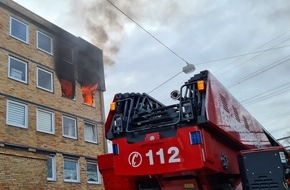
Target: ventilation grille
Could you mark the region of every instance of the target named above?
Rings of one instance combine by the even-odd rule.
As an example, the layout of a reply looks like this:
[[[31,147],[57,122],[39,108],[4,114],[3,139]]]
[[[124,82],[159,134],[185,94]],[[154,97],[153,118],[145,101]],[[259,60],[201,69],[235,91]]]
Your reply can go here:
[[[247,128],[249,129],[249,125],[246,117],[244,116],[243,115],[243,120],[246,127]]]
[[[258,179],[255,179],[253,183],[251,183],[251,190],[279,190],[279,186],[277,182],[272,182],[274,181],[266,176],[258,176]]]
[[[232,106],[233,108],[234,113],[235,117],[238,122],[241,122],[240,119],[238,111],[236,108],[237,107]]]
[[[228,106],[228,104],[225,97],[220,94],[221,101],[223,105],[224,110],[228,112],[229,113],[230,112]]]

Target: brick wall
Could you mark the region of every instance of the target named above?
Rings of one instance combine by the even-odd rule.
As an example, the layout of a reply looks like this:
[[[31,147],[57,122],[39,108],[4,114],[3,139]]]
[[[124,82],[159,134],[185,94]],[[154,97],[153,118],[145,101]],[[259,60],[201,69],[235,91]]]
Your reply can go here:
[[[46,162],[47,156],[30,152],[12,150],[4,148],[0,148],[0,190],[16,190],[20,189],[35,190],[43,190],[47,189],[46,182]]]
[[[0,141],[19,144],[46,149],[54,151],[61,151],[75,154],[79,154],[94,157],[99,154],[104,152],[103,123],[103,110],[101,97],[102,92],[98,90],[95,96],[95,107],[89,106],[83,103],[80,85],[76,82],[76,99],[72,100],[61,96],[61,88],[60,83],[54,71],[54,57],[36,49],[36,31],[37,27],[29,22],[29,44],[26,44],[9,36],[9,22],[11,13],[0,7],[1,30],[4,29],[4,32],[0,34],[1,47],[0,48],[0,77],[0,91],[2,95],[0,97],[0,112],[1,118],[0,137]],[[6,125],[6,112],[7,96],[18,98],[28,105],[29,118],[28,129],[24,129]],[[55,110],[55,134],[52,135],[36,131],[36,108],[42,105]],[[14,56],[28,63],[28,85],[8,78],[8,56]],[[36,70],[37,66],[44,66],[52,71],[54,75],[54,93],[45,91],[36,87]],[[70,115],[77,119],[77,126],[78,140],[62,137],[62,114]],[[95,121],[98,125],[98,145],[90,143],[84,142],[84,120]],[[24,101],[29,101],[28,103]]]
[[[36,46],[36,34],[37,30],[43,31],[52,36],[54,40],[57,38],[48,28],[44,28],[32,20],[28,19],[17,13],[13,13],[0,6],[0,74],[0,145],[5,143],[18,145],[35,148],[37,152],[33,153],[26,150],[22,151],[6,148],[0,146],[0,190],[5,189],[92,189],[103,189],[102,185],[88,184],[86,180],[86,158],[95,158],[99,154],[103,154],[105,147],[103,129],[104,112],[102,95],[103,97],[103,92],[97,91],[95,95],[95,106],[89,106],[83,103],[83,100],[80,86],[76,81],[75,94],[75,99],[70,99],[62,97],[61,86],[54,69],[55,57],[39,50]],[[7,104],[7,100],[20,101],[28,106],[28,128],[24,129],[6,124]],[[68,183],[63,181],[63,154],[74,155],[79,158],[80,168],[80,183]],[[55,115],[55,134],[49,134],[37,131],[36,126],[36,108],[47,108],[53,111]],[[27,63],[28,67],[28,79],[27,84],[8,78],[8,59],[10,55]],[[29,25],[29,43],[27,44],[13,38],[9,35],[10,19],[10,15],[24,22]],[[36,70],[37,66],[53,72],[53,77],[54,89],[53,93],[37,88],[36,83]],[[62,118],[63,114],[74,117],[77,121],[77,139],[71,139],[62,136]],[[47,155],[38,153],[38,150],[51,152],[56,154],[56,173],[57,180],[53,182],[46,181],[46,173]],[[84,138],[84,121],[91,121],[97,125],[98,131],[98,144],[86,142]],[[6,175],[2,175],[4,171]]]

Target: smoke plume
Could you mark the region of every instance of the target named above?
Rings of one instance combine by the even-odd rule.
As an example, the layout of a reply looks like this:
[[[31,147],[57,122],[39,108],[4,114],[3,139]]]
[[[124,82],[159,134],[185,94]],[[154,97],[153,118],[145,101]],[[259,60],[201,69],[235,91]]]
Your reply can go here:
[[[104,63],[107,65],[113,65],[120,49],[121,41],[126,34],[124,28],[129,25],[137,26],[119,11],[107,0],[73,0],[71,7],[71,13],[75,20],[79,23],[79,27],[83,26],[85,30],[85,34],[90,38],[91,43],[103,50],[104,58]],[[170,23],[170,21],[176,21],[176,18],[181,15],[180,3],[176,0],[168,1],[162,0],[158,2],[154,2],[147,0],[121,1],[113,0],[109,0],[125,13],[139,23],[140,22],[148,24],[149,26],[166,25]],[[162,9],[159,9],[161,5]],[[159,11],[163,9],[163,12]]]

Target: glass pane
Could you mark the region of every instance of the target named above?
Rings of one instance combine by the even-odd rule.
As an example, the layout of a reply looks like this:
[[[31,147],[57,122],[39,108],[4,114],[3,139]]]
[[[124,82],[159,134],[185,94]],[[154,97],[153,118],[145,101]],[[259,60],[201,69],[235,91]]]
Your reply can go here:
[[[52,79],[52,74],[48,72],[46,72],[40,69],[38,69],[38,86],[48,90],[52,91],[52,82],[51,77]]]
[[[63,120],[64,135],[70,136],[72,137],[76,137],[76,133],[75,128],[76,128],[75,124],[75,120],[73,119],[68,118],[64,117]]]
[[[50,155],[47,162],[47,178],[53,178],[53,170],[52,167],[53,169],[52,159],[53,159]]]
[[[77,179],[77,163],[78,162],[74,161],[65,160],[64,163],[64,179],[67,180],[71,180],[76,181]]]
[[[10,71],[9,74],[11,78],[17,79],[22,81],[26,81],[26,64],[15,59],[11,58],[10,59],[10,69],[9,67]]]
[[[91,124],[85,123],[85,139],[89,141],[95,142],[97,141],[96,136],[96,126]]]
[[[97,164],[87,163],[87,181],[93,182],[97,182],[98,180],[98,173]]]
[[[51,42],[51,38],[39,32],[38,33],[38,48],[39,48],[47,52],[52,53]]]
[[[26,42],[27,41],[26,37],[27,39],[27,26],[24,24],[14,19],[11,19],[11,35]]]

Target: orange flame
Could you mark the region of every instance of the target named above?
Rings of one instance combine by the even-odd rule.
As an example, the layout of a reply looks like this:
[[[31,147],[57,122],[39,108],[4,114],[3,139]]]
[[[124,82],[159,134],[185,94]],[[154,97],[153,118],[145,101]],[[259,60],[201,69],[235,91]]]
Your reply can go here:
[[[73,99],[74,97],[74,88],[73,84],[74,85],[72,81],[69,81],[64,79],[60,79],[62,94],[62,96],[68,98]]]
[[[98,87],[98,84],[94,84],[96,85],[84,86],[80,87],[82,88],[82,92],[83,98],[84,103],[89,104],[87,105],[93,106],[94,102],[94,98],[96,91]]]

